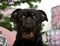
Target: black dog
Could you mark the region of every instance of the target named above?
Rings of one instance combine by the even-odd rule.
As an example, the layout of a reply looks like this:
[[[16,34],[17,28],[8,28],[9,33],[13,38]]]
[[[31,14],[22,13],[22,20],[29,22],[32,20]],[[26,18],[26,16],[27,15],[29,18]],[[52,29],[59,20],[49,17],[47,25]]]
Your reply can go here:
[[[47,17],[44,11],[40,10],[28,9],[17,9],[12,13],[11,18],[13,20],[15,27],[17,31],[16,39],[13,45],[14,46],[43,46],[42,35],[40,33],[41,28],[42,30],[42,26],[41,25],[44,20],[48,21]]]

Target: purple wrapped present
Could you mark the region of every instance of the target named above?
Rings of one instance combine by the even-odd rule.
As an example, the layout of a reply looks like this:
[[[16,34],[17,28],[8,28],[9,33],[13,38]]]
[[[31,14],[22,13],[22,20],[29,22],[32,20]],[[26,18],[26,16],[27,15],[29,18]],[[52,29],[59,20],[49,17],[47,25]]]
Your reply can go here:
[[[48,32],[49,33],[48,38],[48,46],[60,46],[60,30],[53,30],[53,29]]]

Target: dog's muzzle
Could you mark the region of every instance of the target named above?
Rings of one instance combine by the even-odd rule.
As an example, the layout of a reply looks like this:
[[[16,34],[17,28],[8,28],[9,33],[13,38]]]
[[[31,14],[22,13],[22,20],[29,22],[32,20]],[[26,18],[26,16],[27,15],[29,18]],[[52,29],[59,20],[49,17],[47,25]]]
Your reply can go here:
[[[25,19],[23,22],[23,26],[29,28],[33,27],[35,25],[35,21],[33,19],[29,18]]]

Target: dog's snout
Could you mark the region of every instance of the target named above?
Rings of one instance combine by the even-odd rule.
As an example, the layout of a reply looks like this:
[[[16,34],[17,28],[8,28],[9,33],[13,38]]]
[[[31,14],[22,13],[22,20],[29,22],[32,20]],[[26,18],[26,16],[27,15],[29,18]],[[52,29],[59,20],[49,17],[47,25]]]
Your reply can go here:
[[[31,20],[30,16],[29,18],[28,16],[27,20]]]
[[[29,28],[33,26],[33,22],[31,21],[25,21],[24,24],[24,26]]]
[[[34,23],[34,21],[29,17],[24,20],[26,21],[23,21],[23,26],[29,28],[33,27]]]
[[[29,23],[27,24],[32,23],[32,20],[29,16],[26,20],[26,23]]]

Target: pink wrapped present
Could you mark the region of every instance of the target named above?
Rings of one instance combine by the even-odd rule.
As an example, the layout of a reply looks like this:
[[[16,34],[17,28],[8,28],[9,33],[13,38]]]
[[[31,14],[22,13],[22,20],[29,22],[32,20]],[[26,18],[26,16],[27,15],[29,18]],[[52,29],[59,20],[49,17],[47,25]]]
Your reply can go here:
[[[49,45],[47,46],[60,46],[60,6],[56,6],[52,8],[51,11],[52,14],[51,19],[52,17],[51,21],[52,27],[51,25],[52,28],[50,32],[48,33],[50,33],[49,38]]]
[[[55,6],[57,7],[53,7],[51,10],[52,14],[52,28],[60,29],[60,6]]]
[[[2,34],[5,36],[7,40],[8,46],[12,46],[15,40],[15,34],[12,32],[11,32],[8,30],[2,27],[0,27],[0,31],[2,31]]]

